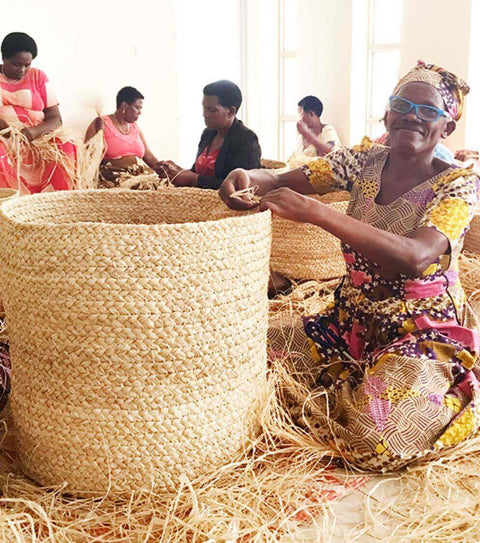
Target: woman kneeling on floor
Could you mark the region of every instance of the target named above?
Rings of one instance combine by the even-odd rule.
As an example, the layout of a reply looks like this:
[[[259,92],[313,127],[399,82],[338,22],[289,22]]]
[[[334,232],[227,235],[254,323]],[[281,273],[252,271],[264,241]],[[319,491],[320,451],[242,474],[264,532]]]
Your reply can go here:
[[[298,422],[318,431],[318,437],[332,442],[343,457],[361,467],[375,471],[399,468],[436,450],[459,443],[477,431],[480,423],[478,369],[479,338],[474,314],[467,303],[459,280],[457,261],[478,200],[479,181],[472,169],[460,169],[435,157],[433,151],[438,142],[452,133],[462,112],[463,100],[469,87],[454,75],[436,66],[420,63],[397,84],[389,101],[386,117],[390,146],[376,145],[366,139],[359,146],[341,149],[296,170],[277,175],[270,172],[234,170],[221,186],[220,195],[231,208],[246,209],[256,204],[230,196],[236,191],[258,184],[261,210],[269,209],[283,218],[318,225],[341,240],[347,271],[335,293],[335,302],[327,314],[304,319],[304,329],[310,341],[318,370],[317,389],[326,392],[325,414],[306,410],[298,416]],[[346,216],[304,195],[346,189],[352,193]]]

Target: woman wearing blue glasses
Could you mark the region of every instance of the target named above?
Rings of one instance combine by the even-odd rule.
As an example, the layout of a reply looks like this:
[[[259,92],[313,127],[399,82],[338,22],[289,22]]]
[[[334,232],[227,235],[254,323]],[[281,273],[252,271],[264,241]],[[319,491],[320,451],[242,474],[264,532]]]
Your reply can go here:
[[[227,205],[245,210],[255,204],[231,195],[252,185],[259,185],[260,210],[268,209],[284,218],[318,225],[341,240],[348,272],[335,292],[335,302],[328,314],[305,319],[304,327],[313,347],[318,388],[326,390],[329,404],[299,410],[298,423],[307,427],[320,439],[334,443],[339,456],[367,469],[382,470],[399,468],[414,460],[456,444],[476,432],[480,425],[480,389],[477,368],[480,343],[474,315],[466,301],[458,276],[458,257],[478,199],[478,179],[472,170],[456,168],[433,155],[438,142],[452,133],[460,116],[468,86],[454,75],[436,66],[419,63],[397,85],[388,103],[386,121],[390,146],[375,145],[366,138],[359,146],[342,149],[310,163],[300,169],[278,175],[263,171],[234,170],[221,186],[220,193]],[[352,198],[346,216],[304,195],[348,189]]]

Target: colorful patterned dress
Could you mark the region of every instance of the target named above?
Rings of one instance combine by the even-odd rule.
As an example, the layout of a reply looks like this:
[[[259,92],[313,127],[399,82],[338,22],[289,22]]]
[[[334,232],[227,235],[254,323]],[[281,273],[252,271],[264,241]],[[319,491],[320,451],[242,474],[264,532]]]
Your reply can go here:
[[[320,369],[317,381],[328,389],[329,418],[315,413],[308,426],[328,428],[328,435],[346,458],[367,469],[382,470],[397,468],[440,448],[456,444],[476,432],[480,424],[480,387],[472,368],[477,365],[480,345],[475,316],[467,303],[458,275],[458,257],[478,199],[479,181],[472,170],[450,168],[413,188],[390,204],[380,205],[375,202],[380,186],[381,174],[389,153],[389,148],[364,140],[360,146],[340,150],[308,164],[303,170],[318,193],[347,189],[352,192],[347,214],[358,220],[395,234],[408,237],[421,227],[433,228],[447,236],[451,252],[440,257],[417,278],[401,275],[393,280],[382,278],[373,263],[347,245],[342,246],[348,272],[335,292],[335,302],[326,315],[304,319],[304,326]]]

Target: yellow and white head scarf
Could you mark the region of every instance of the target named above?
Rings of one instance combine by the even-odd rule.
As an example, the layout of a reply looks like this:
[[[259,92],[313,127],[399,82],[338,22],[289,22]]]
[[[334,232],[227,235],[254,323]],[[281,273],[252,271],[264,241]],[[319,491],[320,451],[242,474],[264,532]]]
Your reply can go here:
[[[454,120],[460,119],[463,111],[464,98],[469,93],[470,89],[466,82],[450,72],[438,66],[431,64],[427,64],[422,61],[418,61],[417,65],[402,78],[398,82],[394,90],[394,94],[397,94],[401,87],[410,82],[421,82],[429,84],[438,90],[445,104],[447,111]]]

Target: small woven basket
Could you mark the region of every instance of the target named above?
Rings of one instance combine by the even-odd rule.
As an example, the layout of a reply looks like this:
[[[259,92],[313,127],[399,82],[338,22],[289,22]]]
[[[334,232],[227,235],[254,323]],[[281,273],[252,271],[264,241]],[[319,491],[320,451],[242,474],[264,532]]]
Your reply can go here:
[[[343,276],[346,270],[339,240],[318,226],[290,221],[274,216],[272,224],[273,232],[271,263],[271,269],[291,279],[300,280],[325,280]],[[345,213],[348,206],[349,192],[342,191],[319,196],[316,195],[312,197],[339,211]]]
[[[231,461],[256,429],[258,399],[266,383],[267,290],[271,236],[271,213],[240,214],[226,208],[214,191],[172,188],[141,192],[101,190],[62,192],[29,196],[5,202],[0,209],[0,252],[5,272],[4,294],[10,336],[13,373],[11,403],[19,456],[27,474],[45,486],[67,483],[66,491],[76,493],[141,489],[172,490],[183,476],[193,479]]]
[[[472,253],[480,254],[480,215],[474,215],[470,225],[470,228],[466,234],[464,242],[463,249],[468,251]]]
[[[261,168],[268,169],[279,169],[284,168],[287,166],[286,162],[281,161],[272,159],[261,158]]]

